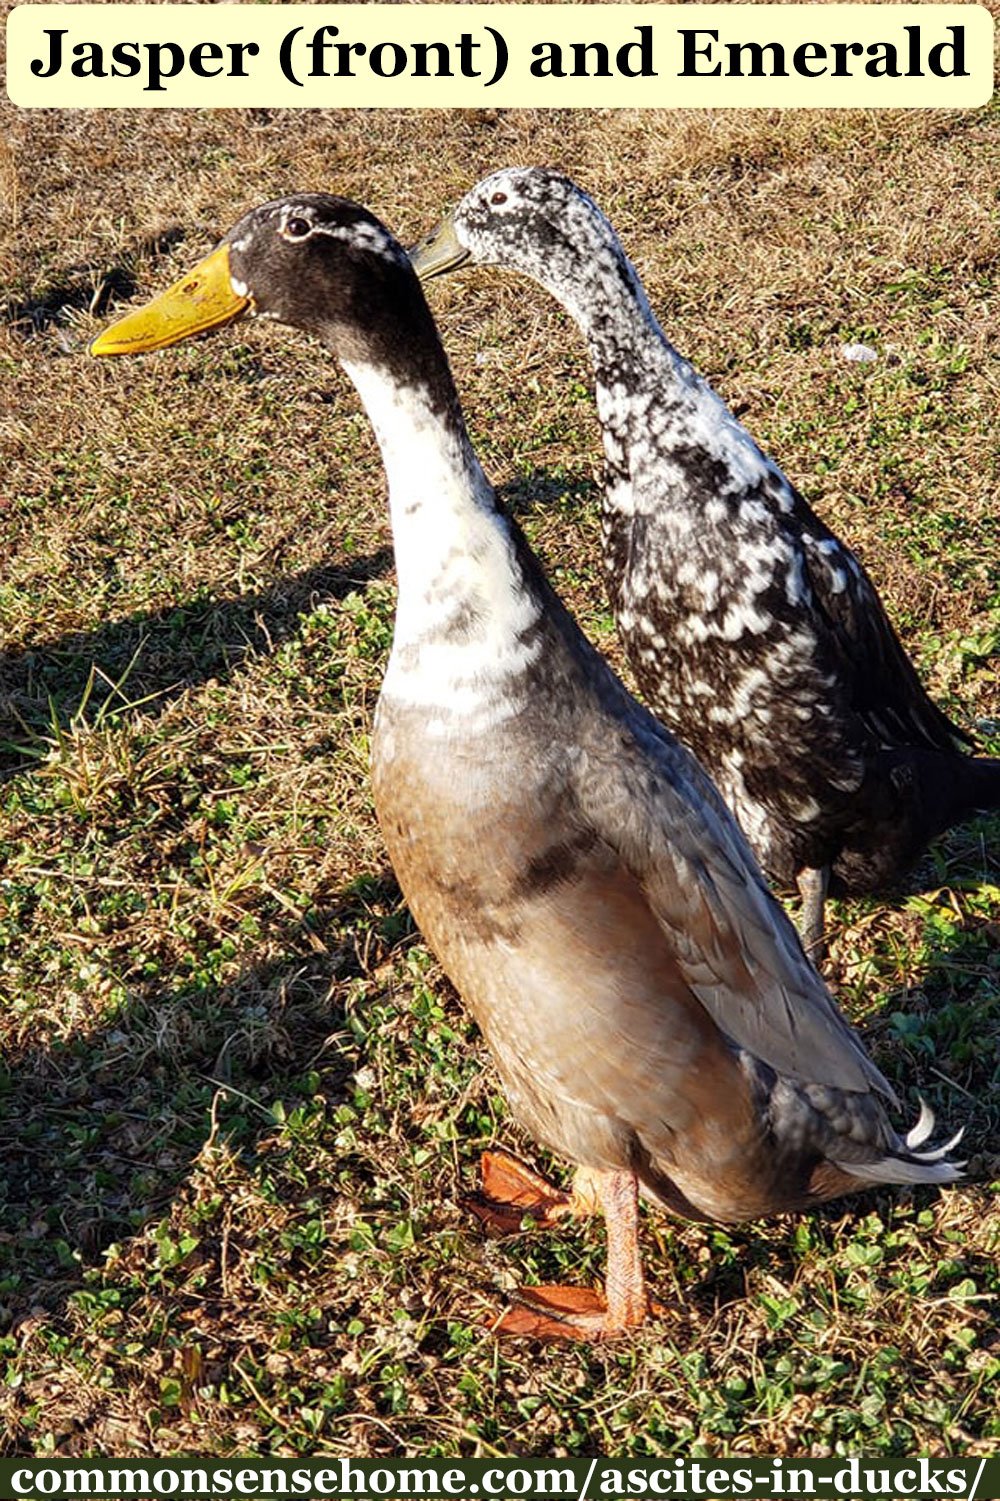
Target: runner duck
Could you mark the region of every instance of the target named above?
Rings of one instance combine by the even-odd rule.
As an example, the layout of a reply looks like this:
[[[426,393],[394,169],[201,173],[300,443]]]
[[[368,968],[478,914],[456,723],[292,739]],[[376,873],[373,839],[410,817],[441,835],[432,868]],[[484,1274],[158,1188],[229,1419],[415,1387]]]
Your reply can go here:
[[[488,1155],[480,1214],[502,1227],[600,1206],[608,1223],[606,1295],[584,1289],[536,1288],[522,1294],[499,1328],[544,1337],[607,1338],[640,1325],[650,1310],[637,1240],[637,1192],[689,1215],[727,1222],[800,1207],[876,1183],[942,1183],[958,1176],[945,1148],[926,1149],[932,1123],[926,1111],[905,1140],[895,1133],[885,1111],[893,1092],[841,1016],[766,887],[739,829],[698,764],[625,690],[558,601],[515,523],[503,512],[472,451],[448,365],[416,277],[399,245],[366,209],[332,196],[304,194],[264,205],[242,219],[217,249],[172,289],[103,333],[91,347],[98,356],[157,349],[250,312],[311,332],[343,363],[373,422],[387,470],[399,589],[394,639],[373,731],[373,775],[377,813],[399,881],[419,925],[484,1033],[516,1115],[535,1136],[579,1166],[573,1195],[564,1195],[504,1153]]]
[[[974,759],[960,748],[969,740],[930,700],[884,612],[876,590],[858,560],[827,528],[711,389],[668,342],[611,225],[591,200],[567,178],[547,169],[505,169],[482,180],[412,254],[416,269],[426,279],[468,260],[518,270],[543,285],[575,319],[589,344],[606,459],[606,488],[603,506],[603,562],[614,613],[641,692],[655,711],[699,758],[739,820],[764,869],[781,885],[797,883],[802,899],[801,932],[809,952],[821,953],[825,894],[858,894],[889,888],[916,861],[931,838],[976,812],[1000,806],[1000,761]]]

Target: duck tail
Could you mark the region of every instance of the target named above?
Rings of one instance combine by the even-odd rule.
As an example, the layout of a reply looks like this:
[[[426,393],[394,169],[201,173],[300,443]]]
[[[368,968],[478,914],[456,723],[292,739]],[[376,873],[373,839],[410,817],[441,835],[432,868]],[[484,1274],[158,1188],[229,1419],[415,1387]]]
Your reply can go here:
[[[918,817],[920,837],[917,848],[912,851],[914,857],[929,839],[979,813],[987,813],[1000,808],[1000,760],[955,753],[907,751],[901,754],[898,761],[904,780],[912,776],[920,790],[921,812]]]
[[[934,1134],[935,1114],[925,1102],[921,1101],[920,1114],[916,1123],[904,1137],[896,1136],[883,1156],[867,1161],[839,1159],[832,1151],[828,1160],[839,1171],[846,1174],[859,1185],[882,1183],[908,1184],[953,1182],[962,1177],[963,1162],[952,1160],[949,1155],[962,1138],[963,1130],[959,1130],[948,1142],[936,1147],[924,1147]]]

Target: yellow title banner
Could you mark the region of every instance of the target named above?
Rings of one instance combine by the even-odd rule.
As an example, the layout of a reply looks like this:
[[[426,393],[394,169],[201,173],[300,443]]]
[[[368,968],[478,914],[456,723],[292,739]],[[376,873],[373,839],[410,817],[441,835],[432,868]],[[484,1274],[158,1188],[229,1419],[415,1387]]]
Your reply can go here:
[[[85,4],[17,5],[7,22],[7,93],[21,107],[728,107],[971,107],[987,103],[993,91],[993,19],[980,5],[938,4],[537,5],[531,4],[159,5]]]

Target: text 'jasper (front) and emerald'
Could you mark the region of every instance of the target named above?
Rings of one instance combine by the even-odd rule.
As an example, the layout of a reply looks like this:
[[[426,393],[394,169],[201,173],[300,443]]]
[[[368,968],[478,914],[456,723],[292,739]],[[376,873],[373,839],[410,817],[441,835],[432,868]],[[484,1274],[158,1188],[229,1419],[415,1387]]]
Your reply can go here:
[[[992,17],[980,5],[657,6],[652,20],[648,6],[453,5],[373,7],[368,5],[255,7],[111,5],[18,6],[9,17],[8,91],[16,104],[106,107],[162,104],[468,106],[488,99],[494,105],[810,105],[967,105],[985,102],[992,89]]]

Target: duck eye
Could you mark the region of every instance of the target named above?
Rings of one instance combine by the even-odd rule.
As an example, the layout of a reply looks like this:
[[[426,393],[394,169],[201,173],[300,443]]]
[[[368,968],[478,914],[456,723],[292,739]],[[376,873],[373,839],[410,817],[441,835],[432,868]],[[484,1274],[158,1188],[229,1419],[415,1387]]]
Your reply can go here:
[[[490,202],[494,205],[501,205],[507,202],[507,194],[502,191],[497,191],[491,197]]]
[[[312,233],[312,223],[303,217],[293,217],[287,221],[283,228],[283,233],[286,238],[292,241],[302,241]]]

